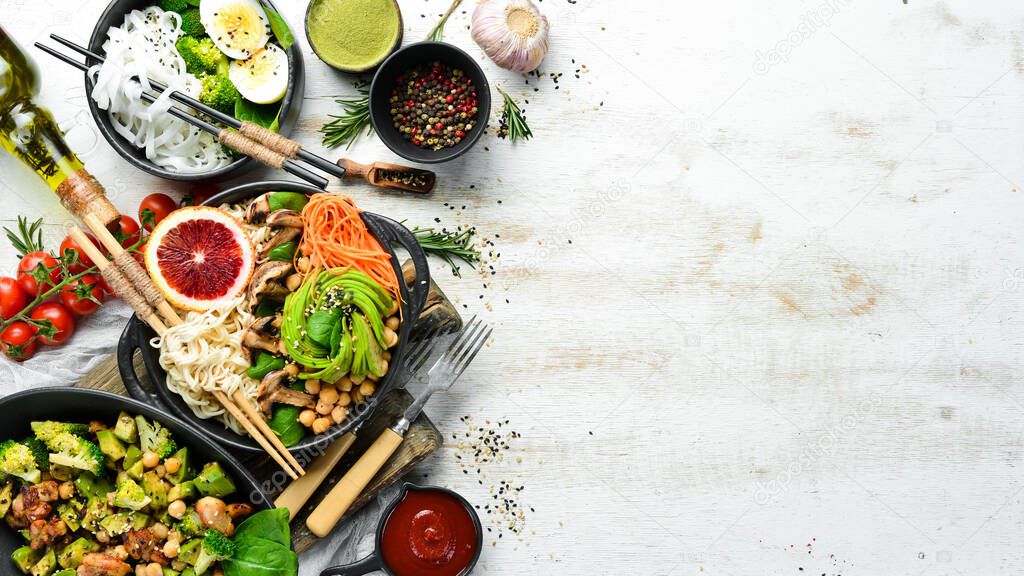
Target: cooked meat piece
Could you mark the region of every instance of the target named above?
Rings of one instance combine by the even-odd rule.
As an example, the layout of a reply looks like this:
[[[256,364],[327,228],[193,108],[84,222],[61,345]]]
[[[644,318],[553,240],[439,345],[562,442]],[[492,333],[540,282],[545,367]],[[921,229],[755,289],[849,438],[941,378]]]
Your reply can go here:
[[[82,564],[77,568],[77,576],[127,576],[131,571],[131,567],[126,563],[114,557],[98,553],[88,553],[84,555]]]
[[[231,517],[227,512],[227,508],[223,500],[213,497],[208,496],[202,498],[196,502],[195,508],[203,524],[228,536],[232,535],[234,531],[234,527]]]
[[[27,518],[24,503],[24,496],[19,492],[12,502],[11,508],[5,518],[9,526],[16,530],[27,528],[30,523]]]
[[[67,534],[67,526],[61,518],[54,516],[47,520],[40,519],[33,521],[29,527],[29,533],[30,547],[34,550],[40,550],[52,544]]]
[[[157,544],[157,539],[149,528],[139,530],[129,530],[123,536],[124,545],[130,557],[137,560],[140,559],[148,562]]]
[[[226,506],[226,512],[232,520],[244,519],[253,513],[253,507],[246,503],[233,503]]]

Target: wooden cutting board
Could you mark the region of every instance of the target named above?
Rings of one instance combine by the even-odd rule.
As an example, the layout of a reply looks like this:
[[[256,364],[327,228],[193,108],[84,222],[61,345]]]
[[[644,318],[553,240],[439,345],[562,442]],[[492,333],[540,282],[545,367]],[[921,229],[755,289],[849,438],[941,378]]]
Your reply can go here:
[[[304,508],[295,517],[291,525],[293,549],[297,552],[303,552],[318,540],[306,528],[305,519],[335,483],[363,453],[383,430],[395,422],[412,400],[408,392],[400,387],[383,399],[374,413],[364,425],[359,437]],[[443,440],[440,432],[424,413],[411,426],[400,447],[371,482],[342,520],[353,514],[375,497],[381,489],[399,480],[417,463],[441,447]],[[461,328],[462,321],[456,309],[432,280],[430,292],[422,313],[413,330],[413,336],[440,327],[445,333]],[[115,357],[111,354],[78,383],[79,387],[103,390],[122,395],[128,395],[119,375]],[[242,461],[257,480],[263,483],[263,490],[273,499],[285,486],[282,482],[283,472],[267,457],[256,454],[242,457]],[[140,355],[135,353],[135,371],[144,387],[152,386],[144,368]],[[407,276],[413,272],[408,262],[403,269]],[[304,467],[306,462],[299,458]]]

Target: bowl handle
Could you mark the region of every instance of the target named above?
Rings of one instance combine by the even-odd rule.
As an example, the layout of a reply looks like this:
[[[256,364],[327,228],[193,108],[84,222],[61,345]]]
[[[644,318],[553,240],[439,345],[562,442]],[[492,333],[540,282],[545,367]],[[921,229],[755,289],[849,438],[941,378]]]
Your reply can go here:
[[[374,213],[363,212],[361,217],[376,237],[383,243],[390,245],[398,244],[406,250],[414,264],[415,278],[411,286],[407,285],[411,307],[415,317],[419,317],[430,290],[430,280],[429,267],[426,255],[411,231],[402,224],[391,219]],[[393,262],[397,276],[401,279],[403,275],[399,266]]]
[[[354,563],[347,565],[330,567],[323,570],[319,576],[360,576],[374,571],[378,571],[382,570],[388,573],[385,569],[381,560],[375,551],[368,556]]]
[[[134,369],[134,354],[136,350],[140,349],[139,334],[136,328],[137,324],[133,318],[126,326],[119,340],[116,353],[116,358],[121,379],[130,396],[136,400],[157,405],[163,409],[167,409],[156,394],[145,390]]]

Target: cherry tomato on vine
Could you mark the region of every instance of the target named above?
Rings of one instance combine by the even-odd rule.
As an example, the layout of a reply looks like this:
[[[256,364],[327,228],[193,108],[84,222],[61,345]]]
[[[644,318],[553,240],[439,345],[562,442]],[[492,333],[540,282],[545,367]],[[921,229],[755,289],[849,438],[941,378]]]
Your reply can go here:
[[[121,215],[120,219],[114,232],[114,236],[119,239],[122,246],[126,248],[133,246],[138,241],[140,229],[139,225],[131,216]]]
[[[27,323],[22,321],[16,321],[7,326],[0,334],[0,349],[9,357],[15,360],[20,361],[26,360],[30,358],[35,354],[38,344],[35,337],[35,331],[33,327]]]
[[[61,279],[61,272],[56,259],[48,253],[40,251],[34,251],[24,255],[19,263],[17,270],[17,280],[19,284],[30,298],[34,297],[54,287]],[[50,269],[48,274],[40,265]]]
[[[140,204],[139,211],[139,220],[143,225],[147,232],[151,232],[154,226],[164,219],[166,216],[178,208],[178,204],[174,199],[167,195],[162,193],[154,193],[145,197]]]
[[[95,265],[85,253],[79,245],[68,235],[60,244],[58,255],[63,256],[66,250],[70,249],[76,251],[78,256],[78,261],[68,267],[70,272],[74,274],[78,274]],[[101,246],[93,235],[86,233],[86,237],[92,242],[94,246]]]
[[[95,275],[86,275],[71,281],[61,291],[61,300],[65,307],[80,316],[86,316],[96,311],[104,301],[104,290],[100,282],[100,277]]]
[[[63,304],[55,302],[48,302],[40,305],[31,312],[31,320],[47,320],[54,326],[53,334],[47,334],[45,330],[39,329],[38,338],[43,344],[62,344],[73,335],[75,328],[75,321],[70,311]]]
[[[0,277],[0,318],[5,319],[11,318],[24,309],[29,300],[27,295],[14,277]]]

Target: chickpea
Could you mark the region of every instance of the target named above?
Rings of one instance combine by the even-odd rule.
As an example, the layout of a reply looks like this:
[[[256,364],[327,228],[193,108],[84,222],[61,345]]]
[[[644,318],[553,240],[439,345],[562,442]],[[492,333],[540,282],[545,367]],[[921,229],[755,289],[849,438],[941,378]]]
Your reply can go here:
[[[168,540],[164,545],[162,551],[164,556],[170,559],[176,558],[178,554],[180,549],[180,545],[178,541],[174,540]]]
[[[364,396],[372,396],[376,390],[376,387],[373,382],[365,381],[360,385],[359,390],[360,394]]]
[[[110,543],[110,534],[103,530],[101,530],[97,532],[96,531],[95,536],[97,541],[102,544]]]
[[[321,415],[325,415],[330,414],[336,404],[326,402],[322,397],[317,403],[315,409],[317,413]]]
[[[335,423],[340,424],[347,418],[348,413],[347,409],[341,406],[336,406],[331,414],[331,418]]]
[[[126,549],[123,545],[118,545],[118,546],[108,549],[107,553],[112,556],[123,561],[127,559],[129,555]]]
[[[135,571],[135,576],[146,576],[146,566],[141,564],[140,564],[136,566]]]
[[[398,342],[398,337],[397,333],[393,330],[385,326],[384,331],[384,336],[385,344],[387,348],[391,348],[395,346]]]
[[[150,528],[152,535],[158,539],[156,540],[165,540],[169,533],[169,528],[162,523],[156,521]]]
[[[113,506],[114,504],[115,499],[116,495],[116,492],[108,492],[106,496],[106,498],[108,505]]]
[[[360,392],[358,388],[353,390],[349,393],[351,397],[351,401],[356,404],[358,404],[364,401],[364,397]]]
[[[60,484],[58,489],[59,497],[65,500],[70,499],[74,494],[74,485],[71,481],[67,481]]]
[[[397,299],[393,299],[388,314],[390,316],[396,315],[399,310],[399,303]]]
[[[386,350],[382,352],[382,358],[386,361],[390,361],[392,357],[392,355],[390,351]]]
[[[146,566],[146,576],[163,576],[163,570],[161,565],[155,562],[152,562]]]
[[[321,384],[320,380],[314,379],[308,379],[305,383],[305,389],[306,393],[313,395],[320,393],[321,389]]]
[[[302,273],[308,273],[311,267],[311,262],[309,257],[303,256],[298,259],[296,263],[296,267],[298,271]]]
[[[165,471],[169,474],[173,474],[179,471],[181,466],[181,461],[177,458],[172,457],[167,459],[164,463]]]
[[[331,420],[327,418],[323,417],[315,420],[312,425],[312,430],[314,434],[320,434],[328,430],[331,426]]]
[[[317,416],[317,413],[313,410],[306,409],[301,412],[298,418],[298,420],[303,426],[307,427],[311,427],[313,423]]]
[[[381,369],[384,374],[388,374],[387,373],[389,369],[389,362],[387,359],[383,359],[381,363]]]
[[[185,570],[188,565],[184,562],[179,559],[175,558],[171,563],[171,568],[180,572]]]
[[[161,464],[156,466],[154,470],[156,474],[159,478],[163,478],[166,474],[166,466],[163,464]]]
[[[361,383],[365,380],[365,376],[357,376],[351,375],[350,378],[353,384],[357,385]]]
[[[400,322],[397,316],[391,316],[386,319],[385,326],[393,331],[397,331],[400,325]]]
[[[157,466],[160,461],[160,457],[155,453],[151,451],[146,451],[142,456],[141,460],[145,468],[153,468]]]
[[[291,293],[297,290],[301,285],[304,277],[300,274],[296,273],[288,276],[285,280],[285,286]]]
[[[320,390],[319,400],[328,404],[333,404],[337,402],[339,395],[338,391],[333,387],[325,387]]]
[[[186,514],[187,506],[184,501],[179,499],[172,502],[168,505],[168,514],[176,519],[180,519]]]
[[[339,395],[339,400],[338,398],[337,406],[342,407],[348,406],[351,402],[351,397],[349,393],[344,393]]]
[[[349,392],[352,388],[353,384],[349,376],[344,376],[335,383],[337,390],[344,392]]]

